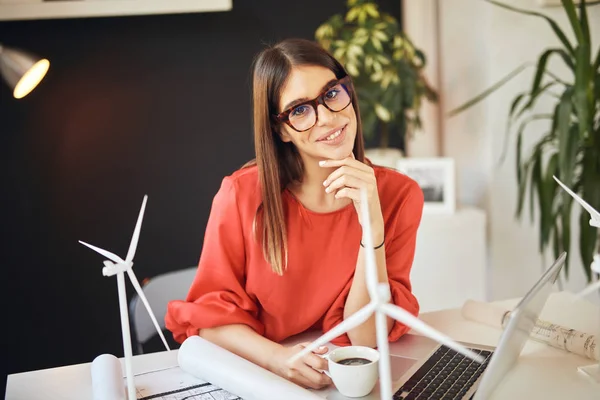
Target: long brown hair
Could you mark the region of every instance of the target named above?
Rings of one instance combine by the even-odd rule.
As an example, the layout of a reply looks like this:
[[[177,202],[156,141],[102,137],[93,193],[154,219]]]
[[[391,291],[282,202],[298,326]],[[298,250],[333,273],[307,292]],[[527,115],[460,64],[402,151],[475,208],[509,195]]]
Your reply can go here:
[[[303,180],[304,166],[301,157],[293,144],[281,141],[278,131],[282,128],[272,120],[272,115],[279,113],[281,92],[294,66],[310,65],[323,67],[332,71],[338,80],[348,75],[342,65],[330,54],[316,43],[308,40],[300,39],[288,39],[261,51],[254,60],[253,69],[253,112],[255,151],[262,197],[262,203],[257,212],[254,223],[254,236],[261,239],[264,257],[274,272],[281,275],[287,266],[287,257],[288,253],[286,225],[282,200],[282,192],[290,183]],[[353,94],[352,101],[357,121],[357,131],[353,151],[355,159],[364,162],[364,145],[357,96]]]

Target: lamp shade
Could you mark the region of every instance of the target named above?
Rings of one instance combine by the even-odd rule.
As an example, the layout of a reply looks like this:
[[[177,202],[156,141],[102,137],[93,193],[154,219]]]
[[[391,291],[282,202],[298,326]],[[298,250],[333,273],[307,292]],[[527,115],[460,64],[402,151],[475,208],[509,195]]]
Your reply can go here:
[[[34,89],[44,77],[49,68],[50,62],[46,59],[42,59],[19,49],[13,49],[0,45],[0,73],[13,91],[13,96],[18,99],[24,97]]]

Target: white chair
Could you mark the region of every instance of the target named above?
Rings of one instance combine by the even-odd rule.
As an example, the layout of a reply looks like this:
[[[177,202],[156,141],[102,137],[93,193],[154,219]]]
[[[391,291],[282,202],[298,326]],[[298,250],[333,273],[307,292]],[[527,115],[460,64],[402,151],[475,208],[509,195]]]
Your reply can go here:
[[[142,285],[142,289],[156,317],[158,323],[161,329],[165,330],[165,318],[168,302],[172,300],[185,299],[195,275],[197,266],[158,275],[145,281]],[[144,353],[144,345],[153,337],[157,334],[153,323],[143,303],[136,293],[129,304],[129,310],[132,341],[133,349],[136,354],[140,354]]]

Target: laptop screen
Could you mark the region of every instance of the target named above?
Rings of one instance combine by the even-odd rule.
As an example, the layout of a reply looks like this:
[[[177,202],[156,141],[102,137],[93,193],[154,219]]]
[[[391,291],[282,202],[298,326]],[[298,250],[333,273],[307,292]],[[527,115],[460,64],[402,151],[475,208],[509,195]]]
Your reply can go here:
[[[508,315],[506,324],[498,345],[483,376],[475,396],[475,400],[488,399],[493,391],[515,364],[532,331],[541,312],[553,288],[554,283],[558,277],[566,258],[566,254],[564,251],[553,264],[535,284],[512,311]]]

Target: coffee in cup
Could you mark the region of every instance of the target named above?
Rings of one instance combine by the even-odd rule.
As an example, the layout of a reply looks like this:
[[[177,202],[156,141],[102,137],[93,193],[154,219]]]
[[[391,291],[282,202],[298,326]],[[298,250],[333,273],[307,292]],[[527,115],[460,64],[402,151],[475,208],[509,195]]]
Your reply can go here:
[[[359,357],[352,357],[348,358],[342,359],[336,362],[339,364],[346,365],[355,365],[353,366],[359,365],[363,365],[371,363],[372,361],[368,359]]]
[[[378,376],[379,351],[371,348],[362,346],[348,346],[338,348],[332,351],[325,356],[328,360],[328,374],[331,378],[337,390],[343,395],[347,397],[361,397],[365,396],[371,392],[375,386]]]

